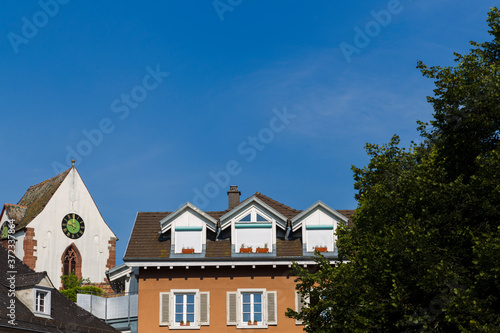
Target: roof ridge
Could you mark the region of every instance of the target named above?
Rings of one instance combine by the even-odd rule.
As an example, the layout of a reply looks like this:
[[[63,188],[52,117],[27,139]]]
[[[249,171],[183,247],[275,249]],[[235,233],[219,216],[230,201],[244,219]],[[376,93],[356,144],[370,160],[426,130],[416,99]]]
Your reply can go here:
[[[51,178],[45,180],[41,182],[34,185],[31,185],[28,189],[28,190],[34,187],[36,187],[48,182],[55,179],[56,178],[64,174],[65,173],[67,173],[74,167],[70,167],[70,168],[62,172]]]
[[[278,204],[284,208],[292,210],[299,212],[301,211],[286,205],[280,202],[265,195],[259,192],[257,192],[253,195],[258,197],[260,196],[273,201]]]
[[[136,213],[173,213],[170,211],[139,211]]]
[[[225,209],[227,210],[213,211],[203,211],[208,214],[211,213],[225,213],[233,209]]]

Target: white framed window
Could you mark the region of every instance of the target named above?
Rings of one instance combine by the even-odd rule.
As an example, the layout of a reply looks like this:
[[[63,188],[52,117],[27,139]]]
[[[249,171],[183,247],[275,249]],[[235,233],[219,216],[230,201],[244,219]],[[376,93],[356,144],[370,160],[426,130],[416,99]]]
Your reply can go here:
[[[252,323],[256,325],[262,325],[263,321],[263,312],[262,314],[263,309],[262,305],[263,305],[263,292],[242,292],[241,295],[242,320],[243,323]]]
[[[334,243],[335,239],[334,232],[334,225],[306,225],[306,240],[307,252],[313,252],[316,250],[323,252],[326,250],[326,252],[334,252]]]
[[[175,304],[174,313],[174,320],[175,324],[186,323],[195,323],[195,301],[196,293],[175,293],[174,296],[174,306]]]
[[[204,242],[203,237],[203,228],[200,224],[200,226],[176,226],[174,230],[174,240],[175,244],[174,253],[190,253],[192,252],[186,252],[184,251],[192,249],[194,251],[192,253],[202,253],[203,243]]]
[[[181,290],[172,289],[170,292],[160,292],[160,326],[169,326],[170,329],[198,329],[203,325],[209,325],[209,309],[210,307],[209,292],[201,292],[197,289]]]
[[[272,221],[273,220],[264,213],[254,207],[253,207],[240,215],[240,216],[236,218],[235,222],[238,223],[271,223]]]
[[[51,292],[50,290],[35,288],[34,291],[34,314],[40,316],[45,316],[49,317],[51,313]]]
[[[238,328],[265,328],[269,325],[277,325],[277,291],[266,291],[266,289],[239,289],[234,292],[227,292],[227,326],[235,325]]]

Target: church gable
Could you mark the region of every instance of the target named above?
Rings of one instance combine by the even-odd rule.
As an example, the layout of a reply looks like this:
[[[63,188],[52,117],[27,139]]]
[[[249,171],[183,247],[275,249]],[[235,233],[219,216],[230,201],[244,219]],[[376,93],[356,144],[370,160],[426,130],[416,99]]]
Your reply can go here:
[[[66,273],[73,272],[80,277],[89,278],[93,282],[105,282],[105,271],[115,266],[116,256],[116,236],[106,223],[86,186],[76,168],[72,167],[59,175],[29,188],[17,205],[11,205],[4,209],[6,216],[12,211],[20,216],[25,206],[25,214],[16,227],[18,241],[16,245],[16,254],[27,264],[36,271],[46,271],[57,288],[61,285],[60,276]]]
[[[71,167],[60,184],[57,184],[57,188],[51,187],[56,190],[43,191],[41,188],[35,191],[40,193],[45,198],[49,192],[51,197],[45,202],[45,200],[35,199],[34,202],[38,205],[43,202],[43,209],[30,222],[30,226],[39,229],[49,229],[53,233],[63,233],[68,239],[73,241],[82,239],[99,237],[99,241],[107,237],[105,247],[107,247],[107,242],[110,237],[116,237],[104,220],[99,210],[86,186],[75,167]],[[28,205],[28,212],[22,223],[23,225],[30,217],[31,212],[37,210]],[[97,243],[97,239],[94,239],[94,245],[98,246],[100,252],[104,247]],[[22,200],[29,197],[26,193]],[[80,226],[77,229],[76,224]],[[73,228],[71,224],[75,224]]]

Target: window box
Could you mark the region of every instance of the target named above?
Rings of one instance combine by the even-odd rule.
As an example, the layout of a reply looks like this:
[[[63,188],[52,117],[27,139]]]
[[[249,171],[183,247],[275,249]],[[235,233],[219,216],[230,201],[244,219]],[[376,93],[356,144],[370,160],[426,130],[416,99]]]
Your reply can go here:
[[[251,247],[246,248],[242,247],[241,249],[240,247],[240,253],[251,253],[253,252]]]
[[[270,250],[266,247],[267,248],[262,248],[258,247],[257,249],[256,247],[256,252],[259,253],[268,253],[269,251]]]
[[[319,246],[315,247],[315,251],[320,252],[327,252],[327,247],[317,247]]]
[[[189,248],[187,249],[182,249],[182,253],[185,254],[193,254],[194,252],[194,248]]]
[[[185,324],[182,320],[180,323],[180,326],[190,326],[190,322],[188,320]]]

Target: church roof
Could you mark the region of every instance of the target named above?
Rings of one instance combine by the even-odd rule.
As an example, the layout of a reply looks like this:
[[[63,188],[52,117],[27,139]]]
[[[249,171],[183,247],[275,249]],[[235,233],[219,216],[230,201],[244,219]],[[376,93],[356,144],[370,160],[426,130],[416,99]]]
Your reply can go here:
[[[25,228],[34,218],[40,214],[66,177],[72,168],[69,169],[52,178],[30,187],[17,204],[18,205],[5,204],[4,208],[7,212],[10,218],[16,220],[16,231]]]
[[[22,219],[23,219],[26,213],[27,209],[27,207],[25,206],[9,204],[6,203],[4,206],[4,209],[7,213],[10,219],[15,219],[17,225]]]

